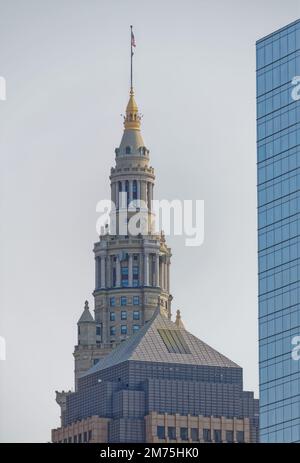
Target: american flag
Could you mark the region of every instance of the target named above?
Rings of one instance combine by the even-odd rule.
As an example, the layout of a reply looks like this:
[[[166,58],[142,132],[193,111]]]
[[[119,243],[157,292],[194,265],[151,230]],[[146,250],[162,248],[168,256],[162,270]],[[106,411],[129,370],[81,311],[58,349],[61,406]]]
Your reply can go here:
[[[136,47],[135,37],[132,31],[131,32],[131,45],[132,47]]]

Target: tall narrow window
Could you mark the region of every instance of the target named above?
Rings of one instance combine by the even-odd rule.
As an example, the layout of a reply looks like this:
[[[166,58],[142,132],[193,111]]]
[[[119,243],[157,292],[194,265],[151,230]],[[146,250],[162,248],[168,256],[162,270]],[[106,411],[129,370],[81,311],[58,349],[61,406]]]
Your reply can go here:
[[[127,179],[125,183],[125,188],[127,200],[127,207],[129,204],[129,182]]]
[[[126,146],[125,151],[126,154],[130,154],[131,153],[131,149],[130,146]]]
[[[124,287],[128,287],[128,266],[122,266],[121,270],[122,286]]]
[[[132,188],[133,200],[136,200],[137,198],[137,181],[135,180],[133,180]]]

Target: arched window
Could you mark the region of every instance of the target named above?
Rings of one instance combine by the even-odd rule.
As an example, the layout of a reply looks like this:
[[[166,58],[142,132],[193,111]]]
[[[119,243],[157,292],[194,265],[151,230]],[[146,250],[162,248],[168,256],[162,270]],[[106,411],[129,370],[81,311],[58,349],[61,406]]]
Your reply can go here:
[[[125,151],[126,154],[130,154],[131,153],[131,149],[130,146],[126,146]]]

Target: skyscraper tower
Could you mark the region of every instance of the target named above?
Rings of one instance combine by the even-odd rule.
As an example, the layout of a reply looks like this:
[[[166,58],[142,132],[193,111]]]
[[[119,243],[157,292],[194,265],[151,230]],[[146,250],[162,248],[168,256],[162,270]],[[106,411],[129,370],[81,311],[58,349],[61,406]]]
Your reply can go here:
[[[117,234],[110,234],[109,227],[94,246],[95,262],[95,289],[93,294],[95,301],[95,319],[86,307],[78,323],[78,344],[75,348],[75,382],[89,368],[113,348],[137,330],[151,318],[158,304],[162,307],[167,317],[171,317],[170,272],[170,250],[167,246],[163,234],[154,232],[154,220],[151,204],[153,197],[155,175],[150,163],[149,151],[144,144],[141,132],[141,119],[134,96],[134,92],[131,88],[124,121],[124,130],[120,145],[115,150],[115,165],[110,172],[111,198],[116,208],[115,218]],[[127,225],[126,216],[128,220],[138,213],[148,216],[146,234],[132,235]],[[94,336],[82,336],[82,330],[88,325],[95,324]]]
[[[257,442],[258,420],[258,403],[252,392],[243,390],[243,373],[241,367],[187,331],[177,309],[175,322],[171,321],[170,268],[171,252],[165,241],[164,235],[155,231],[152,204],[154,184],[154,170],[149,164],[149,150],[145,147],[140,129],[141,119],[134,96],[131,71],[130,95],[124,119],[124,132],[119,146],[115,151],[115,166],[110,170],[111,198],[115,206],[100,238],[94,247],[96,270],[94,297],[95,301],[95,317],[91,314],[87,300],[78,324],[78,343],[75,347],[75,392],[57,392],[56,400],[61,407],[61,427],[52,431],[52,441],[61,443],[100,442]],[[143,222],[139,234],[133,233],[130,225],[132,221]]]
[[[259,306],[260,390],[260,437],[262,442],[300,442],[300,366],[298,338],[300,334],[300,249],[299,241],[300,225],[300,99],[299,91],[300,75],[300,19],[257,41],[257,157],[258,179],[258,250],[259,272]]]
[[[141,131],[141,118],[135,98],[132,82],[132,31],[131,33],[131,78],[129,99],[124,117],[124,129],[120,144],[115,150],[115,166],[111,168],[110,177],[111,200],[115,206],[115,214],[94,246],[95,264],[94,317],[92,316],[87,300],[78,323],[78,342],[74,349],[75,369],[75,390],[77,389],[78,379],[89,369],[121,342],[141,328],[152,316],[158,305],[160,306],[167,317],[171,318],[170,269],[171,250],[167,245],[163,233],[154,232],[154,214],[152,210],[155,177],[154,170],[150,163],[149,149],[145,145]],[[143,233],[133,235],[127,225],[129,220],[138,213],[144,222],[141,227]],[[63,410],[65,406],[65,392],[57,394],[57,401]],[[111,232],[115,225],[115,233]]]

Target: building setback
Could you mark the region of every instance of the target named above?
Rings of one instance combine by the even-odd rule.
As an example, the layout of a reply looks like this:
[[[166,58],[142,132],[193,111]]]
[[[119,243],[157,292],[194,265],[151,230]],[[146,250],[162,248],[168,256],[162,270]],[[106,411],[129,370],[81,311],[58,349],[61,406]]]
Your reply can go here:
[[[300,442],[300,361],[297,353],[292,350],[297,348],[297,339],[300,335],[300,243],[299,239],[300,229],[300,97],[300,19],[258,41],[257,46],[257,156],[258,178],[258,248],[259,270],[259,321],[260,405],[260,438],[262,442]]]
[[[56,399],[61,408],[61,427],[52,431],[52,442],[256,442],[258,438],[258,402],[251,392],[243,391],[242,368],[195,337],[185,329],[178,310],[175,323],[171,319],[170,268],[171,249],[167,246],[163,233],[154,232],[154,216],[151,207],[154,185],[154,170],[149,164],[149,150],[145,147],[140,129],[140,115],[132,87],[124,121],[124,131],[120,145],[115,151],[116,166],[111,169],[111,198],[116,206],[116,222],[128,205],[128,219],[141,211],[147,219],[145,232],[135,236],[127,229],[123,233],[117,226],[114,235],[106,227],[94,247],[96,269],[95,288],[94,292],[95,308],[93,317],[86,301],[83,313],[78,322],[78,343],[75,347],[75,392],[56,392]]]

